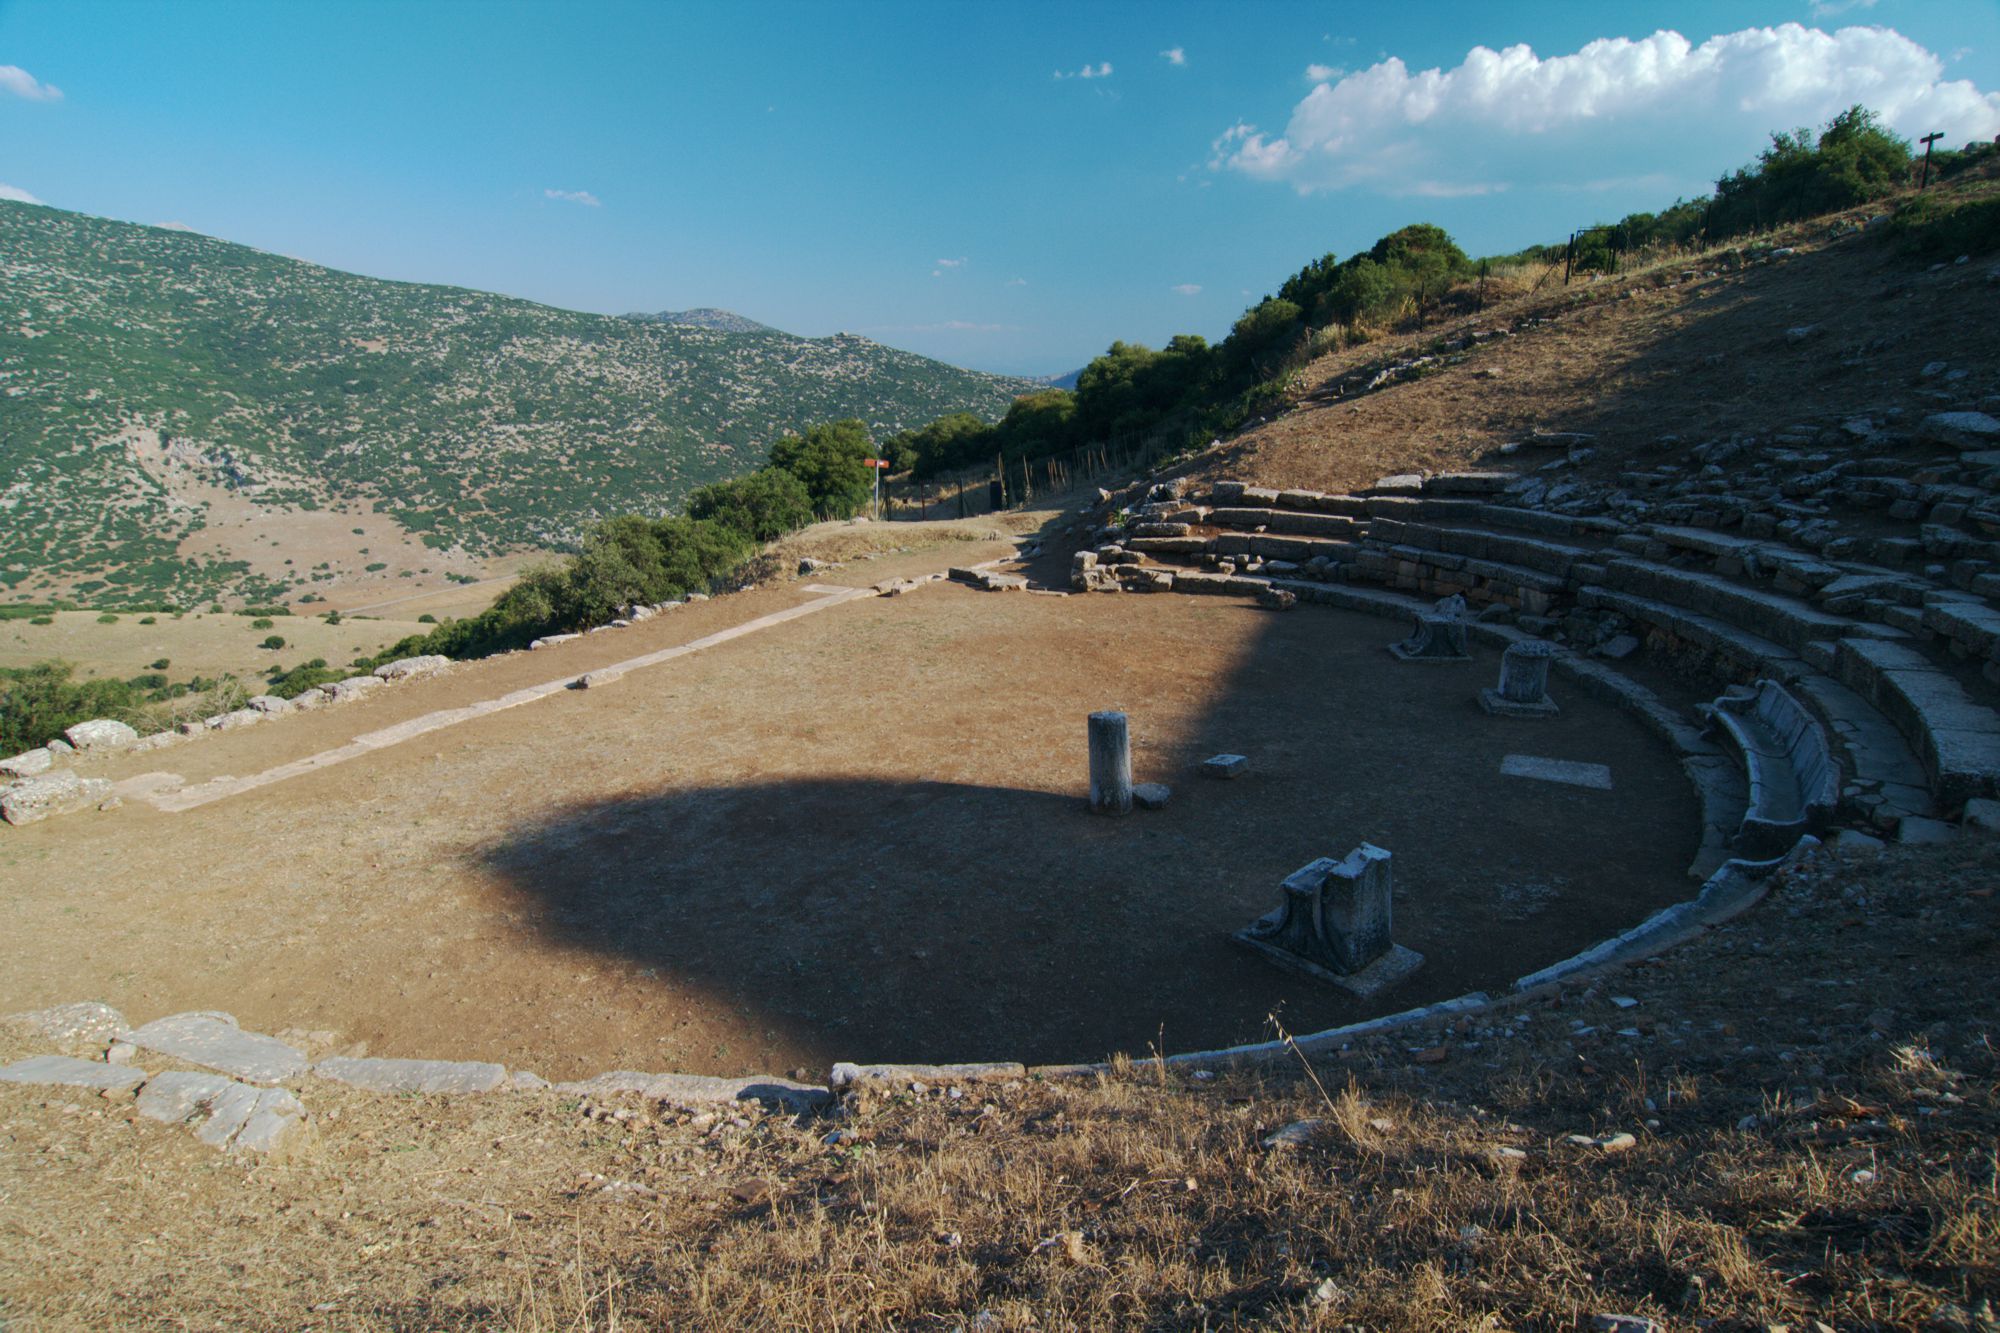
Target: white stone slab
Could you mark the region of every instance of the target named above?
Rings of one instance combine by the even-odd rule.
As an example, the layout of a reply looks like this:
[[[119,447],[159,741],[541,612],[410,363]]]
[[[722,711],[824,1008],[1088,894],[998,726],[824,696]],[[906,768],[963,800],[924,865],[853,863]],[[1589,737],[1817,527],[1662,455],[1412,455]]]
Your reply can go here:
[[[1500,770],[1504,776],[1527,778],[1606,791],[1613,790],[1611,771],[1606,765],[1517,754],[1509,754],[1502,759]]]
[[[0,1068],[0,1082],[27,1084],[44,1084],[104,1090],[125,1090],[143,1082],[148,1077],[145,1070],[57,1055],[45,1055],[28,1058]]]
[[[186,1013],[154,1021],[127,1035],[126,1040],[141,1048],[217,1070],[254,1083],[278,1083],[305,1073],[310,1064],[300,1051],[270,1036],[241,1030],[230,1015],[213,1013]]]
[[[506,1079],[506,1068],[496,1063],[374,1058],[333,1057],[320,1061],[313,1070],[317,1076],[376,1092],[453,1093],[472,1093],[490,1091],[501,1086]]]

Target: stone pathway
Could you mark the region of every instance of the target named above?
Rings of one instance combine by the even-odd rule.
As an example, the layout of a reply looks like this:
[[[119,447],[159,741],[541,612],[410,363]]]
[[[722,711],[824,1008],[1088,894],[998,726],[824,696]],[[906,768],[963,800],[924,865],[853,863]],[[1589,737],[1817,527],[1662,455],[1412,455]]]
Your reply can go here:
[[[145,802],[164,812],[177,813],[339,764],[405,741],[569,690],[579,681],[574,673],[465,706],[437,711],[355,737],[352,741],[246,777],[224,776],[186,787],[172,787],[161,773],[140,774],[116,785],[118,795]],[[807,590],[824,594],[811,602],[760,617],[683,644],[594,669],[592,685],[607,684],[630,671],[659,664],[858,599],[879,595],[874,587],[828,589],[826,585],[814,585]]]

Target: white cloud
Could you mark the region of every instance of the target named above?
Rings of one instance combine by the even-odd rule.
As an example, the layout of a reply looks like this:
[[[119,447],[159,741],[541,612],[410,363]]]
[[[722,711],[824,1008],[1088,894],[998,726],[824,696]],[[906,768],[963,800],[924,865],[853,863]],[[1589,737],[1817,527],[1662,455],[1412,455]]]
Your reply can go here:
[[[1879,0],[1811,0],[1810,7],[1815,18],[1831,17],[1855,9],[1872,9]]]
[[[59,88],[42,83],[22,68],[12,65],[0,65],[0,90],[29,100],[44,101],[60,100],[64,96]]]
[[[1201,285],[1190,283],[1182,283],[1173,286],[1170,290],[1176,294],[1185,297],[1191,297],[1200,293],[1203,289]]]
[[[161,229],[192,233],[197,230],[183,221],[171,220],[154,225]]]
[[[1075,78],[1088,80],[1110,77],[1114,71],[1110,62],[1106,61],[1094,66],[1086,62],[1079,70],[1072,72],[1056,71],[1053,76],[1056,80]]]
[[[1308,81],[1316,84],[1330,82],[1341,78],[1346,72],[1345,67],[1315,63],[1307,65],[1305,75]]]
[[[964,267],[968,261],[964,256],[955,259],[943,258],[937,260],[930,276],[937,277],[942,277],[948,272]]]
[[[42,204],[45,202],[26,190],[4,183],[0,183],[0,200],[5,200],[33,204]]]
[[[2000,132],[2000,93],[1981,92],[1969,81],[1945,81],[1939,56],[1886,27],[1850,27],[1831,32],[1787,24],[1714,36],[1697,46],[1676,32],[1661,31],[1641,40],[1600,38],[1570,55],[1542,58],[1524,44],[1497,51],[1475,46],[1456,68],[1411,71],[1396,57],[1315,87],[1294,106],[1283,133],[1268,135],[1241,120],[1213,140],[1211,165],[1310,191],[1362,187],[1387,193],[1447,196],[1496,192],[1514,183],[1570,184],[1629,172],[1634,164],[1672,163],[1676,180],[1701,182],[1749,157],[1772,130],[1823,123],[1852,103],[1864,103],[1904,136],[1940,129],[1952,143]]]
[[[1171,66],[1185,66],[1187,62],[1184,48],[1178,46],[1158,52],[1159,56],[1167,61]]]
[[[572,203],[594,208],[602,207],[601,200],[588,190],[571,190],[545,189],[543,193],[546,199]]]
[[[1017,277],[1009,279],[1006,285],[1010,287],[1023,287],[1029,285],[1027,280],[1023,277]]]

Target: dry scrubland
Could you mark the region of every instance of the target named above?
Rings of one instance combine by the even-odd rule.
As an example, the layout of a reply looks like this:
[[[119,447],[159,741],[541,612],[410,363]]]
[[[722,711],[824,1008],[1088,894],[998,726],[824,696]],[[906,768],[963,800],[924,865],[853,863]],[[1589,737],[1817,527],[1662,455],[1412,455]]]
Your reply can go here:
[[[691,1114],[637,1098],[540,1092],[457,1099],[371,1096],[313,1083],[314,1143],[283,1163],[225,1158],[111,1100],[30,1089],[0,1090],[0,1315],[12,1327],[482,1328],[486,1327],[1576,1329],[1621,1312],[1673,1329],[1987,1329],[2000,1276],[2000,1108],[1994,1040],[2000,846],[1970,837],[1954,845],[1820,859],[1781,876],[1756,911],[1660,958],[1464,1021],[1362,1042],[1333,1057],[1195,1077],[1119,1060],[1107,1074],[933,1087],[896,1082],[851,1093],[832,1116],[800,1119],[739,1107]],[[1994,364],[1993,291],[1853,243],[1826,246],[1819,224],[1788,237],[1805,261],[1659,287],[1651,274],[1510,298],[1469,325],[1561,313],[1440,372],[1348,403],[1314,400],[1341,373],[1425,345],[1436,332],[1344,352],[1300,377],[1297,407],[1202,461],[1213,475],[1335,490],[1408,469],[1494,461],[1494,447],[1533,426],[1598,434],[1597,468],[1614,470],[1669,431],[1688,439],[1783,427],[1802,403],[1816,416],[1910,402],[1912,377],[1942,340],[1958,365]],[[644,727],[691,719],[743,680],[700,658],[623,680],[578,729],[519,714],[481,761],[513,775],[461,798],[496,830],[521,799],[656,783],[592,767]],[[919,673],[951,658],[949,637],[925,637],[924,598],[954,598],[1013,617],[1031,603],[937,589],[835,610],[745,644],[756,671],[788,683],[749,696],[792,727],[742,766],[815,762],[813,649],[856,606],[881,619],[881,661]],[[62,923],[66,890],[108,956],[163,928],[148,916],[171,893],[105,853],[126,836],[111,820],[9,841],[12,883],[31,862],[41,876],[32,913],[12,898],[8,919]],[[348,801],[352,842],[299,897],[330,919],[297,927],[301,944],[344,926],[326,884],[410,877],[424,868],[382,856],[412,790],[450,781],[422,743],[386,786],[360,766],[331,775],[320,798]],[[966,711],[1040,735],[1015,662],[994,682],[915,716],[885,706],[841,753],[857,765],[885,753],[968,769],[981,762],[960,722]],[[1095,645],[1035,683],[1053,688],[1118,662],[1124,598],[1048,604],[1102,616]],[[283,957],[231,959],[228,938],[184,943],[263,984],[249,1001],[276,1015],[300,984]],[[537,653],[455,672],[449,687],[502,689],[549,668]],[[298,825],[243,805],[236,816],[262,831],[234,856],[268,866]],[[232,745],[297,745],[338,713],[252,732]],[[915,844],[941,886],[969,879],[950,841]],[[446,986],[437,993],[439,1034],[473,1026]],[[411,910],[453,929],[453,903],[412,890]],[[234,765],[233,750],[168,751],[175,765]],[[620,655],[602,635],[573,646],[580,668]],[[1467,833],[1443,799],[1426,820],[1441,841]],[[878,562],[883,573],[941,562],[925,551]],[[684,699],[653,698],[705,673],[714,679]],[[838,960],[827,976],[866,975],[865,958]],[[1305,676],[1318,664],[1310,651],[1276,669]],[[1175,809],[1126,826],[1173,830]],[[90,889],[100,871],[125,885],[109,898]],[[1072,718],[1047,743],[1081,748]],[[1131,599],[1160,615],[1184,599]],[[798,600],[779,583],[748,596]]]

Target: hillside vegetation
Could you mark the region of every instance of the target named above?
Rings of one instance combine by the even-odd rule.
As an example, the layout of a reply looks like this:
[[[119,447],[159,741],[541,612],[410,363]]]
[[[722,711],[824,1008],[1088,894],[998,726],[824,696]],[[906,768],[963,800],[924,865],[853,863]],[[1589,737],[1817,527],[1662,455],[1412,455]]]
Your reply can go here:
[[[577,313],[471,290],[370,280],[207,237],[0,200],[0,583],[20,599],[75,594],[101,601],[200,600],[223,594],[274,601],[312,574],[257,569],[231,551],[192,559],[190,539],[225,501],[293,514],[336,507],[384,514],[432,548],[482,555],[523,548],[572,548],[592,521],[628,511],[667,512],[698,486],[748,471],[775,437],[815,421],[852,417],[885,435],[958,410],[995,418],[1028,383],[962,370],[846,334],[816,341],[768,330],[736,331]]]

